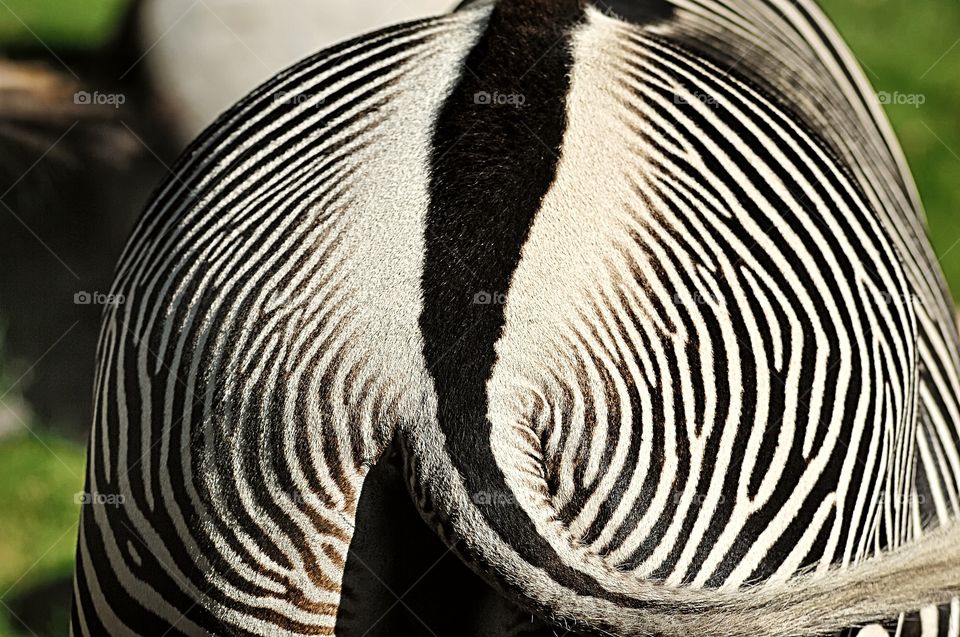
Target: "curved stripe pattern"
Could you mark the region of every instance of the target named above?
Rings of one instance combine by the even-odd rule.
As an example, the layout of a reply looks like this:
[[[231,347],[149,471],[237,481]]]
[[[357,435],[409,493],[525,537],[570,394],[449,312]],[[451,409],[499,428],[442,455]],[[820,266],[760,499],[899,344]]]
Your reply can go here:
[[[620,0],[595,6],[576,0],[473,1],[449,16],[395,27],[330,49],[280,74],[227,113],[188,151],[145,213],[122,257],[112,292],[126,302],[108,309],[101,334],[95,415],[77,563],[72,634],[282,634],[333,634],[363,479],[395,440],[403,452],[410,490],[422,515],[460,556],[507,596],[559,626],[614,634],[809,635],[879,619],[893,635],[958,635],[960,566],[953,522],[960,514],[960,353],[952,306],[925,235],[922,212],[898,144],[851,55],[816,7],[806,0]]]
[[[157,625],[171,625],[170,634],[333,634],[342,574],[363,476],[385,447],[398,420],[413,418],[420,408],[414,370],[423,369],[416,320],[422,249],[418,219],[428,200],[426,162],[430,122],[483,15],[400,26],[327,51],[279,75],[227,114],[189,151],[147,211],[122,258],[114,289],[127,303],[111,309],[104,322],[97,382],[97,417],[92,435],[87,490],[92,494],[116,494],[125,501],[121,508],[85,507],[78,554],[74,634],[152,634]],[[375,353],[362,345],[369,338],[380,344]]]

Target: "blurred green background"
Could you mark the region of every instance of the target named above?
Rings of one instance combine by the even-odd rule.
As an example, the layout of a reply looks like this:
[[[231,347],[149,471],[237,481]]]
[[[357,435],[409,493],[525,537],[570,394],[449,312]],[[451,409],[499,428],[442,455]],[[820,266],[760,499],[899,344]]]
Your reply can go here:
[[[956,298],[960,293],[960,104],[960,3],[955,0],[824,0],[822,4],[858,57],[877,91],[923,96],[923,104],[890,104],[885,107],[901,140],[926,207],[932,242]],[[31,362],[4,357],[0,330],[0,636],[65,634],[68,608],[44,606],[44,599],[64,599],[72,566],[78,507],[74,496],[82,489],[84,457],[83,436],[63,436],[58,428],[38,417],[22,398],[23,387],[30,382]],[[113,40],[130,6],[126,0],[1,0],[0,5],[0,50],[31,51],[44,58],[63,51],[90,56]],[[19,431],[14,435],[3,435],[5,421]],[[17,317],[5,316],[0,305],[0,325]],[[82,431],[87,423],[74,423],[73,431]],[[86,363],[92,378],[93,360]]]

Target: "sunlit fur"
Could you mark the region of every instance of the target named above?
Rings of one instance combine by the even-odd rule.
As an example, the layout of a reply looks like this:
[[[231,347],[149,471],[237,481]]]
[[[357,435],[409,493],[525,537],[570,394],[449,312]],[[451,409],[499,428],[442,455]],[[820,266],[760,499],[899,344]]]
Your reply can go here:
[[[327,50],[276,77],[232,109],[192,146],[150,204],[121,259],[113,292],[126,302],[107,309],[100,344],[87,491],[122,496],[120,506],[85,505],[77,558],[73,634],[258,634],[334,634],[359,497],[367,474],[392,444],[402,450],[411,493],[424,518],[462,558],[509,598],[558,626],[617,635],[820,635],[941,604],[922,613],[924,634],[957,635],[960,618],[960,452],[960,351],[950,301],[928,242],[915,189],[887,122],[850,54],[816,7],[806,0],[655,0],[636,16],[568,0],[555,0],[570,22],[556,39],[547,0],[472,2],[451,16],[404,25]],[[470,101],[472,88],[521,92],[528,82],[528,106]],[[530,73],[484,67],[484,55],[530,58]],[[463,405],[463,391],[481,386],[482,400]],[[507,228],[523,205],[530,222]],[[503,484],[489,493],[479,488],[490,475]],[[471,210],[443,207],[461,195]],[[481,287],[501,277],[505,290]]]

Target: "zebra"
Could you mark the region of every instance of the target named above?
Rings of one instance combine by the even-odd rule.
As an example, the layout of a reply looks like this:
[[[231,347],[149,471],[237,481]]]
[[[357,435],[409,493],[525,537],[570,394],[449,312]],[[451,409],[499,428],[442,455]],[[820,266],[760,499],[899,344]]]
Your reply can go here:
[[[125,301],[106,308],[99,345],[86,489],[78,542],[71,631],[73,635],[348,634],[338,617],[347,598],[343,580],[369,479],[393,456],[419,514],[449,549],[515,607],[560,630],[607,635],[822,635],[883,621],[899,634],[956,635],[960,632],[960,401],[960,346],[951,301],[928,241],[919,197],[891,128],[850,52],[812,0],[472,0],[446,15],[391,27],[320,52],[272,78],[228,111],[188,149],[149,203],[120,258],[111,294]]]

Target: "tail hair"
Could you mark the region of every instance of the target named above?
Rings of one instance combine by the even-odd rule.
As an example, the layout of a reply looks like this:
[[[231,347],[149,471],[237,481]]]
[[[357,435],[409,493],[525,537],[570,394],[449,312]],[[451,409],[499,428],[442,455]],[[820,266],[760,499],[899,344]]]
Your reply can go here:
[[[898,548],[845,567],[802,572],[786,580],[768,580],[732,590],[704,589],[669,585],[615,569],[597,555],[586,550],[561,523],[547,496],[543,473],[532,466],[540,457],[532,448],[515,467],[503,467],[518,501],[525,497],[527,511],[533,502],[539,534],[561,553],[568,565],[590,577],[611,593],[609,599],[568,588],[522,558],[518,550],[531,538],[503,538],[487,525],[476,501],[464,490],[461,476],[442,451],[442,435],[428,425],[417,432],[408,461],[414,461],[413,486],[424,518],[435,526],[457,553],[483,577],[517,601],[554,622],[574,629],[620,636],[655,635],[661,637],[809,637],[832,634],[845,629],[884,620],[960,597],[960,525],[948,524]]]

